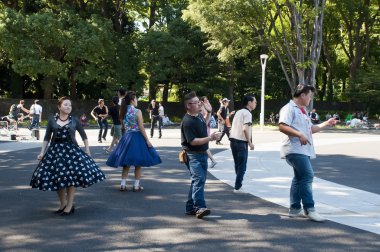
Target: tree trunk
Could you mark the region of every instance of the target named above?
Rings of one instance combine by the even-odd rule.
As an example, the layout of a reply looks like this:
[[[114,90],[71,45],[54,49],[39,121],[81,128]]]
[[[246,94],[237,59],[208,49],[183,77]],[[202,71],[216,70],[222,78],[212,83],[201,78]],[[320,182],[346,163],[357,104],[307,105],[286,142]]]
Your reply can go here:
[[[162,98],[163,103],[165,103],[165,105],[168,101],[169,93],[169,83],[165,83],[164,86]]]
[[[153,81],[151,77],[151,76],[148,77],[149,87],[149,101],[151,101],[151,100],[156,98],[156,83],[153,83]]]
[[[331,69],[329,69],[327,73],[327,101],[331,102],[332,100],[333,102],[333,90],[334,92],[333,83],[333,74],[331,73]]]
[[[46,76],[41,80],[41,84],[43,91],[43,99],[52,99],[53,97],[53,86],[55,79],[54,77],[50,76]]]
[[[29,0],[23,0],[22,9],[23,14],[26,14],[28,10],[28,4]]]
[[[78,96],[77,95],[77,82],[75,78],[75,73],[76,75],[74,68],[71,72],[70,70],[69,82],[70,88],[70,99],[75,100],[77,100]]]
[[[23,98],[24,93],[23,82],[24,81],[20,75],[11,70],[10,73],[10,78],[12,85],[10,85],[11,97],[14,98]]]
[[[149,29],[155,24],[156,18],[156,12],[157,4],[157,0],[152,0],[151,2],[150,9],[149,20],[148,29]]]

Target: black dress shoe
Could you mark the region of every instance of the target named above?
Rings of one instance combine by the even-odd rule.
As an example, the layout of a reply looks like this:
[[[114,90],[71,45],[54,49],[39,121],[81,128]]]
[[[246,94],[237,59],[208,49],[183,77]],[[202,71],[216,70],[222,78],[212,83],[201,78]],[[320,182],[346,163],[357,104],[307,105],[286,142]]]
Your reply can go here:
[[[71,214],[74,214],[75,210],[75,208],[76,207],[72,206],[71,210],[68,212],[63,211],[60,215],[63,216],[67,216]]]
[[[59,209],[53,212],[53,213],[57,214],[61,214],[64,210],[66,206],[65,206],[61,209]]]

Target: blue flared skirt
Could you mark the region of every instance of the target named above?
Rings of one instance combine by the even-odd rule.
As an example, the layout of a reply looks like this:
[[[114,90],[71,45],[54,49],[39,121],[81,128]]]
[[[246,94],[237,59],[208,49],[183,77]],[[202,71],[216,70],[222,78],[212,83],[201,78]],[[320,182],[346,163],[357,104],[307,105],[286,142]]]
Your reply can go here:
[[[106,164],[111,167],[136,166],[142,166],[147,167],[156,165],[161,163],[161,159],[156,151],[153,147],[148,147],[144,138],[140,131],[131,131],[125,133],[120,140],[116,147],[107,160]]]

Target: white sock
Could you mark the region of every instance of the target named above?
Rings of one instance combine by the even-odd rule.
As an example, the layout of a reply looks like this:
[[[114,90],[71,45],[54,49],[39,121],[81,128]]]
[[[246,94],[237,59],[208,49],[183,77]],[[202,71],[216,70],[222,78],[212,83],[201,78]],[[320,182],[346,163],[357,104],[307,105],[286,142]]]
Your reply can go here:
[[[126,184],[126,179],[122,179],[121,182],[121,186],[125,186]]]
[[[134,183],[134,187],[139,187],[140,184],[140,180],[135,180]]]

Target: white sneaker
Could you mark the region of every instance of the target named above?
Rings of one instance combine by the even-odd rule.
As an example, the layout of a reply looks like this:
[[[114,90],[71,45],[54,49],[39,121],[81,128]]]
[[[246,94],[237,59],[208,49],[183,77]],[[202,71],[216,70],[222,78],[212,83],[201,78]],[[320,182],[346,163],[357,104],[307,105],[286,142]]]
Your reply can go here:
[[[210,168],[214,168],[216,166],[217,162],[215,161],[211,161],[211,163]]]
[[[313,221],[318,222],[323,222],[327,220],[322,216],[320,215],[315,211],[310,211],[306,214],[305,215],[306,217]]]
[[[295,217],[305,217],[304,213],[302,209],[289,209],[289,211],[288,216],[292,218]]]

